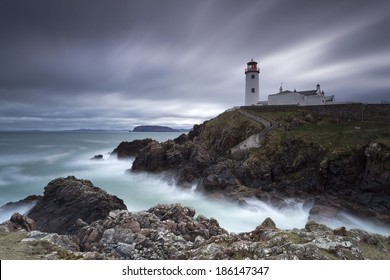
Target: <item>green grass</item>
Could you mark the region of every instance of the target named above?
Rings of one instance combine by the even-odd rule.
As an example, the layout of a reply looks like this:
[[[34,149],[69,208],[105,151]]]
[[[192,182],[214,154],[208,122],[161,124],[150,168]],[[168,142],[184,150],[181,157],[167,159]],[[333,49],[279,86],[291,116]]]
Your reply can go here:
[[[213,145],[213,142],[218,141],[230,134],[236,137],[239,141],[243,141],[248,137],[254,134],[258,133],[263,129],[262,125],[248,118],[237,112],[234,111],[230,112],[225,112],[207,122],[201,135],[202,139],[208,143]]]
[[[381,143],[387,146],[390,146],[390,125],[383,123],[365,123],[353,121],[343,121],[345,122],[333,123],[327,122],[307,123],[288,131],[279,128],[271,133],[279,134],[279,136],[282,140],[286,138],[298,138],[306,142],[313,142],[318,144],[328,152],[334,152],[338,153],[344,151],[358,149],[373,141]]]
[[[244,109],[251,113],[269,120],[272,122],[277,123],[282,123],[282,124],[291,122],[294,118],[303,119],[306,115],[311,114],[302,109],[298,108],[294,111],[281,111],[263,112],[255,110],[248,109]]]
[[[376,142],[384,145],[390,149],[390,124],[379,122],[365,122],[346,120],[339,120],[335,118],[311,115],[311,117],[307,117],[307,113],[303,110],[298,109],[295,111],[285,112],[281,111],[269,112],[261,112],[248,110],[252,113],[270,120],[274,123],[274,128],[268,133],[268,140],[264,146],[253,151],[252,156],[261,160],[264,164],[281,150],[283,141],[288,140],[298,140],[310,144],[312,143],[321,147],[325,152],[326,155],[325,160],[334,160],[343,156],[349,156],[353,151],[361,150],[370,143]]]
[[[52,247],[46,242],[22,242],[20,241],[28,236],[25,232],[0,232],[0,259],[5,260],[21,260],[44,259],[45,255],[52,251]]]
[[[80,259],[81,257],[74,254],[47,241],[38,241],[22,242],[22,238],[23,239],[27,237],[27,233],[23,232],[0,232],[0,260],[40,260],[47,259],[48,254],[53,254],[50,259],[62,259],[67,260],[74,259]]]
[[[248,110],[252,113],[265,118],[271,120],[277,128],[273,129],[269,134],[269,138],[268,149],[278,150],[283,140],[290,139],[298,139],[307,143],[314,143],[319,145],[326,151],[328,158],[333,159],[339,156],[357,149],[360,149],[372,142],[378,142],[390,148],[390,124],[378,122],[367,122],[340,120],[331,117],[317,116],[311,113],[309,118],[308,114],[305,110],[297,108],[297,111],[286,111],[261,112],[254,110]]]
[[[361,241],[359,244],[361,249],[362,249],[364,259],[379,260],[388,260],[389,258],[390,245],[388,241],[386,241],[381,244],[385,244],[381,250],[378,246],[371,245]]]

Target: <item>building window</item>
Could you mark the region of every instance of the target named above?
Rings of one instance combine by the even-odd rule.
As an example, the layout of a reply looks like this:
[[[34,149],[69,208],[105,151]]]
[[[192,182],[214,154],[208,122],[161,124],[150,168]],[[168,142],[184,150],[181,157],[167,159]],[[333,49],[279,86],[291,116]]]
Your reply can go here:
[[[251,88],[251,92],[254,93],[255,93],[255,88]]]
[[[253,73],[251,76],[251,79],[255,79],[255,75]]]

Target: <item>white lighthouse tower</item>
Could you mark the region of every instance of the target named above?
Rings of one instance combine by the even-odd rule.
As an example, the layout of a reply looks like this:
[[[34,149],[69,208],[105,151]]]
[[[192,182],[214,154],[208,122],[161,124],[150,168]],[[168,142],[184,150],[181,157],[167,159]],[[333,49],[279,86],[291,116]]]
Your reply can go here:
[[[246,79],[245,86],[245,106],[249,106],[258,104],[259,98],[259,74],[260,70],[257,66],[257,62],[252,59],[251,60],[251,61],[247,63],[247,67],[245,70]]]

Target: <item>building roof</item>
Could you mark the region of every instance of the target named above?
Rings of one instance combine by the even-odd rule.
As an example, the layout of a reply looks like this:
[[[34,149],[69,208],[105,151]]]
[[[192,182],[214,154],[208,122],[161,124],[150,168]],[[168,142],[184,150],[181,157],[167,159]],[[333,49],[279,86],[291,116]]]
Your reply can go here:
[[[275,94],[271,94],[272,96],[281,94],[285,94],[292,93],[292,91],[288,90],[286,90]]]
[[[317,95],[317,91],[315,90],[299,91],[295,91],[293,92],[289,90],[285,90],[283,91],[275,94],[271,94],[272,96],[277,95],[285,94],[294,93],[306,96]]]
[[[334,95],[330,96],[324,96],[324,99],[327,101],[332,101],[334,99]]]
[[[317,95],[317,90],[307,90],[305,91],[299,91],[298,93],[305,96],[316,95]]]
[[[246,64],[250,65],[257,64],[257,62],[252,59],[251,60],[251,61]]]

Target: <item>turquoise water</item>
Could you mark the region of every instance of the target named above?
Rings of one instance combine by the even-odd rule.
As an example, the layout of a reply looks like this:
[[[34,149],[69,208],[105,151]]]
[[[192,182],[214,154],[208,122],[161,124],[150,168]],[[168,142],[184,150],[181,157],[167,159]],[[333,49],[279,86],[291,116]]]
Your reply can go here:
[[[72,175],[80,178],[89,179],[106,190],[117,189],[119,179],[132,179],[131,175],[124,172],[131,167],[131,160],[118,161],[115,156],[110,157],[110,152],[122,141],[131,141],[135,139],[151,138],[161,141],[177,137],[181,133],[131,133],[123,131],[116,131],[108,132],[0,132],[0,204],[2,205],[7,202],[18,200],[32,194],[42,194],[44,186],[54,178]],[[93,161],[89,159],[97,154],[101,154],[105,157],[103,161]]]
[[[210,200],[192,189],[185,190],[177,188],[161,179],[160,176],[143,173],[133,173],[125,171],[131,168],[132,159],[124,160],[117,160],[115,156],[110,156],[110,152],[122,141],[131,141],[137,139],[151,138],[160,141],[176,138],[181,133],[131,133],[123,131],[82,131],[70,132],[0,132],[0,205],[13,201],[17,201],[33,194],[43,194],[44,188],[52,179],[73,175],[78,178],[91,180],[94,185],[103,188],[109,193],[122,198],[130,211],[146,210],[159,203],[178,203],[195,208],[198,214],[216,218],[222,227],[230,231],[239,232],[252,230],[266,218],[271,217],[279,228],[285,229],[298,228],[303,228],[307,221],[308,211],[302,208],[302,203],[293,203],[293,207],[281,210],[272,207],[262,202],[255,200],[248,201],[250,207],[245,207],[219,200]],[[354,222],[349,227],[357,227],[384,234],[390,235],[390,229],[379,228],[357,219],[350,219]],[[8,219],[12,213],[0,212],[0,222]],[[102,154],[105,159],[100,161],[90,160],[95,154]],[[334,224],[330,226],[336,227],[341,225]],[[28,210],[20,208],[21,212]]]

